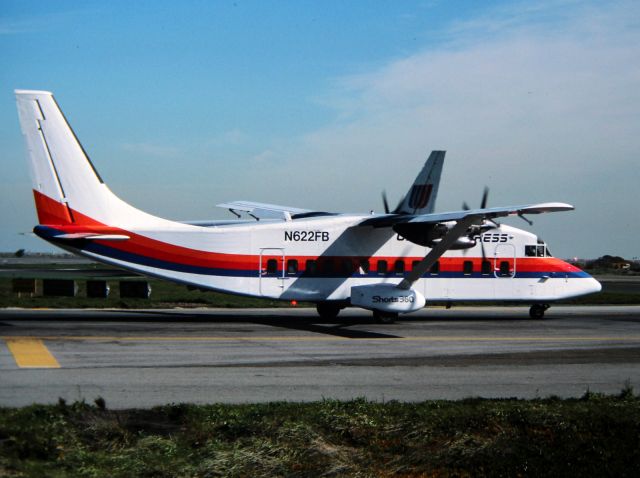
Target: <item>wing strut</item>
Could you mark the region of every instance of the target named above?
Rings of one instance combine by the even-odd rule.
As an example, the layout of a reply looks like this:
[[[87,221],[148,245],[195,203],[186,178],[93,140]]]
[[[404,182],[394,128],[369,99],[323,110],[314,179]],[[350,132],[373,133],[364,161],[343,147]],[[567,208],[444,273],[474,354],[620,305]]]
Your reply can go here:
[[[483,219],[481,216],[470,215],[461,219],[457,223],[431,250],[412,270],[410,274],[398,284],[397,288],[407,290],[430,269],[433,264],[452,246],[455,241],[466,233],[470,226],[481,223]]]

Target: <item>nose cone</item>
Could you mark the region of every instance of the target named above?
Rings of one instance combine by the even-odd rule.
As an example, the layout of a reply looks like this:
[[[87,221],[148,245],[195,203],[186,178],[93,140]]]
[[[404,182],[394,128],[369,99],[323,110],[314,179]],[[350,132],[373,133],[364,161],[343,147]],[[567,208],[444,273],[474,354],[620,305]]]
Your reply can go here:
[[[583,285],[584,289],[585,289],[584,294],[588,294],[600,292],[602,290],[602,286],[601,283],[594,278],[590,276],[589,277],[589,278],[585,280]]]

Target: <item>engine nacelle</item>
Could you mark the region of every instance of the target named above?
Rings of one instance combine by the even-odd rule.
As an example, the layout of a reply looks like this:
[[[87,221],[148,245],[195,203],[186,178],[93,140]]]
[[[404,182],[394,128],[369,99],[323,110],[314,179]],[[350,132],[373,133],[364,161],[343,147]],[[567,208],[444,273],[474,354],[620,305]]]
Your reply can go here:
[[[404,313],[413,312],[422,309],[426,303],[424,296],[418,291],[411,289],[405,290],[399,289],[393,284],[374,284],[370,285],[356,286],[351,288],[351,304],[365,309],[393,313]]]
[[[476,245],[476,240],[470,238],[466,236],[462,236],[455,241],[448,249],[455,250],[462,250],[471,248]],[[433,247],[439,243],[442,239],[436,239],[428,246]]]

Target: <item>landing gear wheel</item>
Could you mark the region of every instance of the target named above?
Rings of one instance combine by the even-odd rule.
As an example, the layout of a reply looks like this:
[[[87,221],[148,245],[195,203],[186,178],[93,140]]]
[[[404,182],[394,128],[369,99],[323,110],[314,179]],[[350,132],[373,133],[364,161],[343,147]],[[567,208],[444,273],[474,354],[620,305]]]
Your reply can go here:
[[[332,320],[336,318],[340,312],[341,307],[333,303],[329,302],[321,302],[316,305],[317,312],[322,319],[328,320]]]
[[[529,310],[529,314],[532,319],[541,319],[543,318],[546,311],[549,307],[549,305],[545,304],[533,304]]]
[[[373,318],[376,323],[385,324],[393,324],[398,317],[398,313],[386,313],[378,311],[373,311]]]

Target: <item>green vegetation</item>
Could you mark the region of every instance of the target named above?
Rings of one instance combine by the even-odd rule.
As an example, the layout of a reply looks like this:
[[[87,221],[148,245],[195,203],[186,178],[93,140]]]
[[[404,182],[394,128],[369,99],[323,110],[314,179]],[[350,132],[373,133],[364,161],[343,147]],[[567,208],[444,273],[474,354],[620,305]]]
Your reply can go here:
[[[560,304],[583,305],[636,305],[640,304],[640,292],[636,293],[628,292],[609,292],[605,291],[596,294],[558,302]]]
[[[209,307],[213,308],[290,307],[290,302],[237,296],[209,291],[189,290],[186,286],[161,280],[141,278],[139,280],[147,280],[153,289],[150,299],[120,299],[119,294],[119,282],[115,280],[108,280],[111,287],[110,296],[106,299],[86,297],[86,280],[78,280],[79,292],[77,297],[60,297],[26,296],[18,297],[12,290],[11,278],[0,278],[0,307],[49,308],[140,308]],[[615,281],[603,282],[603,289],[600,293],[561,302],[560,303],[579,305],[640,304],[640,279],[625,282],[624,279],[633,278],[633,272],[605,268],[589,270],[592,274],[598,272]],[[69,268],[85,270],[98,269],[109,269],[105,265],[89,262],[81,262],[65,263],[64,260],[73,260],[73,256],[62,256],[57,262],[55,256],[43,258],[42,263],[11,263],[0,268],[51,270]],[[597,265],[603,263],[603,258],[592,262]],[[491,305],[485,302],[472,305]],[[301,302],[300,306],[312,306]],[[612,256],[612,260],[620,259]]]
[[[252,298],[219,293],[210,291],[188,290],[186,286],[159,280],[148,280],[152,288],[152,293],[150,299],[120,299],[117,281],[109,281],[111,288],[110,296],[106,299],[96,298],[86,298],[85,281],[78,281],[79,293],[77,297],[48,297],[38,296],[30,297],[26,296],[18,297],[12,290],[11,279],[0,279],[0,307],[47,308],[120,308],[129,309],[144,308],[203,307],[239,308],[258,307],[266,308],[271,307],[289,307],[290,303],[266,299]],[[566,304],[585,305],[628,304],[640,304],[640,291],[618,292],[607,292],[605,284],[605,290],[601,293],[562,302]],[[300,306],[310,306],[310,304],[299,303]],[[486,303],[478,303],[475,305],[489,305]]]
[[[18,297],[12,290],[11,279],[0,279],[0,307],[49,308],[123,308],[127,309],[146,308],[205,307],[239,308],[252,307],[287,307],[290,303],[264,299],[250,298],[208,291],[190,290],[183,285],[152,279],[148,280],[152,290],[151,298],[145,299],[119,298],[118,281],[109,281],[111,292],[108,298],[86,298],[86,281],[78,280],[79,292],[77,297],[60,297],[28,296]]]
[[[335,476],[640,476],[640,400],[629,387],[615,397],[586,393],[582,399],[497,400],[471,399],[456,402],[434,401],[413,404],[396,402],[374,403],[362,399],[346,402],[328,400],[316,403],[298,404],[284,402],[241,405],[169,405],[146,410],[108,410],[103,399],[96,399],[96,406],[83,403],[31,406],[23,408],[0,408],[0,476],[100,477]]]

